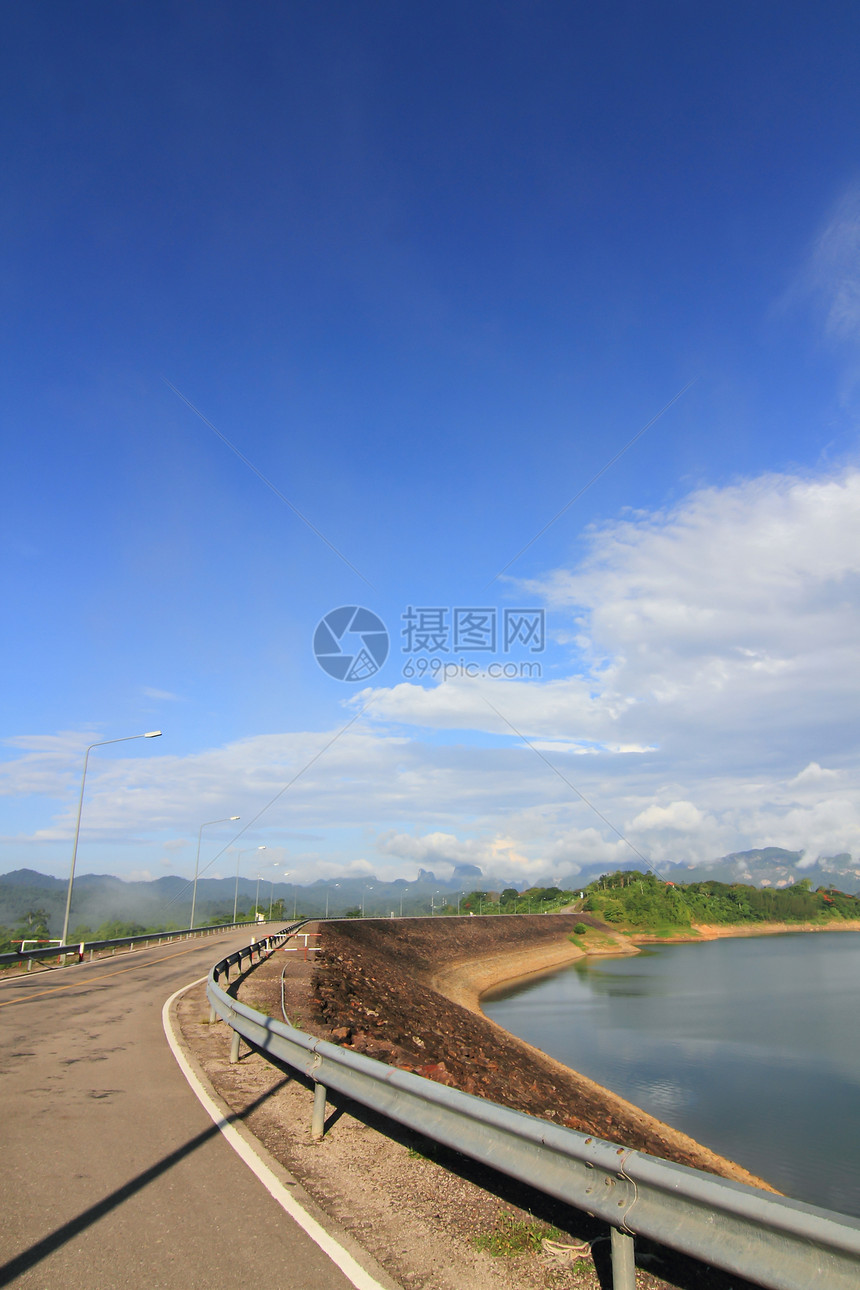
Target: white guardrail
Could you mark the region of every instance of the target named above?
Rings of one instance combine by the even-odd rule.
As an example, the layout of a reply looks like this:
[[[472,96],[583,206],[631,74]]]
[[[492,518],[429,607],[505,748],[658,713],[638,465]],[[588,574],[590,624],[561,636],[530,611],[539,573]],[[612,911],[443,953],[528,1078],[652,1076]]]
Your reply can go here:
[[[238,1060],[239,1036],[267,1057],[286,1063],[315,1082],[312,1134],[322,1136],[327,1089],[331,1089],[422,1134],[609,1224],[614,1290],[635,1290],[634,1237],[640,1235],[772,1290],[856,1290],[860,1284],[860,1220],[743,1185],[567,1129],[346,1050],[258,1012],[227,994],[218,981],[229,982],[231,968],[273,951],[296,930],[300,922],[217,963],[206,986],[213,1021],[219,1016],[234,1029],[231,1060]]]

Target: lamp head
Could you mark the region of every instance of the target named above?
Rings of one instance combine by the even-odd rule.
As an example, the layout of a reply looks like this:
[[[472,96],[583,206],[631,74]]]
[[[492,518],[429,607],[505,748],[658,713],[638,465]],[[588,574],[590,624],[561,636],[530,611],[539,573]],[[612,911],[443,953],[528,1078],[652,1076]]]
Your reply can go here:
[[[148,738],[160,737],[163,731],[157,730],[150,732],[146,732],[143,737]]]

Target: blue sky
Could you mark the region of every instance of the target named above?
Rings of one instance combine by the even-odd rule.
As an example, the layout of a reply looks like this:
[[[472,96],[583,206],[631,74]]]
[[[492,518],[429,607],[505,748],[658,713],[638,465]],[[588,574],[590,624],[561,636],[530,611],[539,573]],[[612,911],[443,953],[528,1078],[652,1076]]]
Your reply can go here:
[[[93,752],[78,864],[122,876],[191,872],[200,823],[239,813],[243,834],[207,831],[206,863],[224,847],[262,846],[302,882],[354,871],[407,876],[467,859],[523,882],[636,856],[516,734],[525,735],[644,855],[675,864],[763,844],[860,855],[856,801],[860,314],[860,103],[855,55],[860,21],[854,5],[519,4],[383,4],[31,5],[6,14],[3,47],[3,555],[1,867],[66,873],[85,745],[161,727],[164,737]],[[544,609],[547,639],[538,677],[403,676],[402,614],[410,606]],[[354,603],[374,610],[392,634],[387,664],[365,683],[337,683],[315,664],[310,641],[327,611]],[[690,381],[692,385],[508,570],[492,579]],[[175,387],[350,563],[345,562],[170,388]]]

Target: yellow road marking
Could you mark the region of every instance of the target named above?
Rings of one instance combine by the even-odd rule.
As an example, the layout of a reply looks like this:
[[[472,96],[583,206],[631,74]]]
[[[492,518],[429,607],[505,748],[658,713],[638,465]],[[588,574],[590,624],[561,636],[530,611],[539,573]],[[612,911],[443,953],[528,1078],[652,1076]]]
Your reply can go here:
[[[1,1002],[0,1008],[37,998],[60,991],[78,987],[85,983],[79,980],[22,996]],[[183,951],[150,961],[146,966],[183,956],[203,947],[197,945]],[[104,973],[94,978],[95,982],[99,982],[113,976],[123,974],[136,969],[137,965],[129,967],[108,973]]]

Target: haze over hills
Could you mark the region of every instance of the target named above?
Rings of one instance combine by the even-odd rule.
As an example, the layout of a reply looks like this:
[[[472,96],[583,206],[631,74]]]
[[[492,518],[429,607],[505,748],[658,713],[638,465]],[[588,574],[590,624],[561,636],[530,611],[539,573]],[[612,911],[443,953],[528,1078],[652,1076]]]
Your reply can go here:
[[[369,915],[424,914],[472,890],[500,891],[508,887],[524,887],[504,876],[484,874],[477,865],[455,865],[447,878],[421,868],[415,880],[382,881],[372,876],[316,882],[306,885],[264,880],[239,878],[238,916],[251,916],[258,893],[260,909],[268,909],[269,899],[283,900],[286,915],[323,915],[327,906],[332,916],[363,907]],[[170,875],[150,881],[127,882],[109,875],[82,874],[76,878],[70,927],[94,930],[107,921],[131,921],[149,926],[187,926],[190,919],[192,888],[188,879]],[[676,883],[708,880],[784,888],[802,878],[809,879],[813,888],[831,885],[851,894],[860,891],[860,860],[854,861],[849,853],[813,859],[777,846],[729,854],[703,865],[663,865],[660,876]],[[12,927],[30,910],[45,909],[52,934],[60,934],[67,881],[23,868],[0,876],[0,926]],[[198,882],[196,924],[233,913],[235,878],[201,878]],[[573,878],[562,878],[562,885],[569,889],[585,886],[606,871],[606,866],[592,865],[584,868]]]

